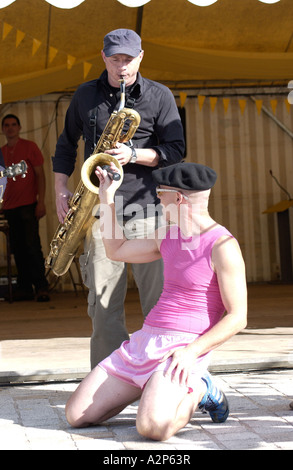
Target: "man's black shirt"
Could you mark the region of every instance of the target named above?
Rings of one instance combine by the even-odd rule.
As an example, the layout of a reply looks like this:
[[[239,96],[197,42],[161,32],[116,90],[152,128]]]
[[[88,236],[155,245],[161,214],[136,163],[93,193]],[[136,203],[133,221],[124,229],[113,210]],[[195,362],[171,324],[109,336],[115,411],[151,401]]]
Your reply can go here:
[[[120,98],[120,89],[111,87],[108,82],[106,70],[99,78],[80,85],[76,91],[70,104],[66,116],[64,129],[58,140],[53,161],[53,171],[70,176],[74,169],[79,138],[83,137],[85,144],[84,159],[88,158],[93,151],[113,111],[118,109]],[[182,160],[185,148],[182,125],[176,104],[173,95],[169,89],[163,85],[145,78],[138,73],[137,81],[126,89],[126,107],[129,102],[134,102],[133,108],[140,114],[141,122],[132,140],[133,146],[137,148],[151,148],[156,150],[160,157],[159,166],[164,166],[176,163]],[[139,204],[145,211],[148,204],[153,204],[157,202],[154,183],[151,174],[155,168],[143,165],[130,163],[123,166],[124,174],[123,182],[115,195],[123,197],[123,204],[124,208],[130,204]]]

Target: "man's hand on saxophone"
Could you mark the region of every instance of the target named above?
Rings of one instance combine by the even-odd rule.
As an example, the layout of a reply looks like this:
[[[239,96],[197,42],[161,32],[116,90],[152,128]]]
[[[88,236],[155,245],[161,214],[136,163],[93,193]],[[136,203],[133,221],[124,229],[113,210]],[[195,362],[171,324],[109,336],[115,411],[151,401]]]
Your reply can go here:
[[[55,173],[55,181],[56,203],[56,209],[59,222],[63,223],[69,208],[68,203],[69,199],[72,197],[72,193],[67,189],[68,176],[64,174],[60,173]]]
[[[115,147],[115,148],[107,150],[104,152],[115,157],[119,162],[122,166],[130,162],[130,160],[132,156],[132,151],[130,147],[124,144],[118,142]]]
[[[136,148],[135,153],[136,157],[133,162],[133,153],[131,147],[124,144],[118,142],[115,148],[107,150],[105,150],[105,153],[109,154],[115,157],[119,162],[122,166],[128,163],[134,163],[147,166],[154,167],[158,166],[159,160],[159,156],[157,152],[153,149],[148,149]]]

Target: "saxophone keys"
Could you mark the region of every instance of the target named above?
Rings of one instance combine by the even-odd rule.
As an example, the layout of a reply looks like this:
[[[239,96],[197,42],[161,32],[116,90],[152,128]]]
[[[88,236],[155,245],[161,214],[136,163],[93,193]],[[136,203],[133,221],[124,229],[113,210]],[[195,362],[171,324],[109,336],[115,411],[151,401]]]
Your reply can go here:
[[[63,241],[66,235],[67,229],[65,226],[62,226],[59,231],[56,238]]]
[[[81,195],[82,194],[78,193],[76,194],[75,194],[72,200],[72,205],[76,206],[80,202],[81,196]]]

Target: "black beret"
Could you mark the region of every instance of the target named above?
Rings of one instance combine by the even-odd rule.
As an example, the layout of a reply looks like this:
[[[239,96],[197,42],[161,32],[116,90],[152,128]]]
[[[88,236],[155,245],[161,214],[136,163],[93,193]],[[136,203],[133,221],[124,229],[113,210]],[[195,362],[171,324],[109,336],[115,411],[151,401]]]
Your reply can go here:
[[[182,162],[152,171],[152,176],[157,185],[161,185],[170,186],[182,189],[189,190],[202,191],[210,189],[216,183],[217,176],[216,172],[212,169],[201,164],[189,162]]]

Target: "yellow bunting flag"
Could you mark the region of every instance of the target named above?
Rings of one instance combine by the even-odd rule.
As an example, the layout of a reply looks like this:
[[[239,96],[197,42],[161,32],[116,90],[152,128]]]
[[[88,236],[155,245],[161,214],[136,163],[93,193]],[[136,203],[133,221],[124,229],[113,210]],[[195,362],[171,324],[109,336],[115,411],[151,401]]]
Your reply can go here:
[[[14,27],[9,24],[4,22],[3,25],[2,39],[5,39],[10,32],[13,28]]]
[[[198,95],[198,101],[200,112],[202,108],[205,100],[205,96],[203,95]]]
[[[212,112],[214,111],[217,101],[218,98],[216,97],[212,97],[208,98],[210,99],[210,104]]]
[[[24,38],[25,37],[25,33],[19,30],[17,30],[16,33],[16,48],[17,48]]]
[[[258,114],[259,115],[260,115],[262,107],[263,102],[264,101],[260,99],[256,99],[255,102],[256,107]]]
[[[49,49],[49,63],[51,63],[54,59],[58,52],[58,51],[59,50],[54,47],[50,46]]]
[[[287,98],[284,100],[286,108],[288,113],[290,113],[291,108],[292,106],[289,102]]]
[[[223,100],[224,111],[226,115],[229,106],[230,100],[230,98],[223,98],[222,102]]]
[[[41,41],[37,40],[38,39],[33,39],[32,54],[32,56],[34,56],[41,45]]]
[[[272,99],[270,102],[273,113],[275,114],[277,106],[277,101],[276,99]]]
[[[73,56],[68,54],[67,57],[67,69],[70,70],[74,64],[76,60],[77,59]]]
[[[238,99],[239,106],[241,111],[241,114],[243,114],[246,107],[246,99]]]
[[[83,78],[85,79],[87,76],[89,72],[92,67],[92,64],[87,62],[84,62],[83,65]]]
[[[183,108],[187,97],[187,93],[183,92],[180,92],[179,94],[180,100],[180,104],[181,108]]]

